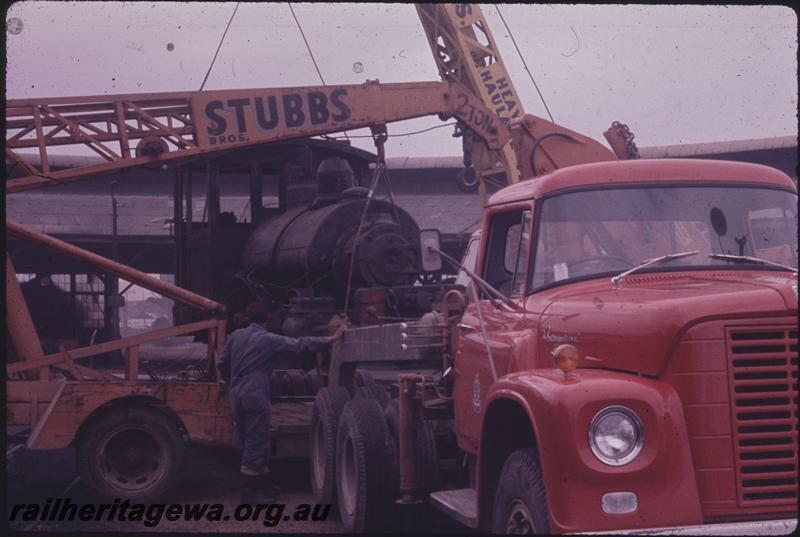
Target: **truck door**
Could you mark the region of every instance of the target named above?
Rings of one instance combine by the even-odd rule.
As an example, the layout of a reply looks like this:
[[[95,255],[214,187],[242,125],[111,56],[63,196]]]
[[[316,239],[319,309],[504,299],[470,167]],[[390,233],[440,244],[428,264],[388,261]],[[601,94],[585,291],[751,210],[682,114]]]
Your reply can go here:
[[[487,346],[487,341],[497,379],[517,369],[514,353],[514,339],[519,337],[523,327],[524,315],[506,306],[492,304],[487,297],[481,295],[478,305],[471,300],[458,326],[459,334],[455,363],[456,369],[454,396],[459,403],[456,407],[456,428],[461,446],[470,451],[477,450],[481,419],[484,409],[485,396],[494,381]],[[490,217],[482,261],[478,271],[490,284],[517,303],[522,305],[525,292],[526,274],[529,258],[532,213],[530,205],[518,206],[496,213]],[[477,307],[479,307],[485,324],[486,342],[482,332]]]

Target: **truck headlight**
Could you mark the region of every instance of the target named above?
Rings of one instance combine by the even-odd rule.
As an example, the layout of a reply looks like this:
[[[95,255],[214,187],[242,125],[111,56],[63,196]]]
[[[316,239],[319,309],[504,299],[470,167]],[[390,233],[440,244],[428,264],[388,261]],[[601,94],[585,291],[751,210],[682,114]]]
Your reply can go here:
[[[600,411],[592,418],[589,428],[589,444],[594,455],[602,462],[611,466],[620,466],[631,462],[642,450],[644,439],[644,433],[640,418],[631,410],[622,406],[609,406]]]

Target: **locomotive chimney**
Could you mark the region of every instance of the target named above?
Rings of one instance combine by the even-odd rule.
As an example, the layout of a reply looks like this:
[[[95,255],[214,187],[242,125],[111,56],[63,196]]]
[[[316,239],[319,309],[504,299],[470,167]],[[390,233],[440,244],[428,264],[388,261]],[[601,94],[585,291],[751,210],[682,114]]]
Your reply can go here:
[[[314,203],[314,206],[320,206],[327,205],[336,201],[339,199],[343,191],[354,185],[354,173],[348,162],[344,158],[335,157],[323,160],[320,164],[316,172],[318,196]]]

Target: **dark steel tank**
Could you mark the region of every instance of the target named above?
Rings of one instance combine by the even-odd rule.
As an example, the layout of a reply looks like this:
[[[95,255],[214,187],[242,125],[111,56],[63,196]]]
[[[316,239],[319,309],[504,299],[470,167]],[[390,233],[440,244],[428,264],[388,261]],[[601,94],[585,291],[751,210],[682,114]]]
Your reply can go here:
[[[393,287],[413,284],[420,272],[417,240],[419,229],[415,221],[406,211],[383,200],[368,200],[368,189],[353,185],[353,171],[342,158],[332,158],[322,162],[316,174],[316,188],[309,190],[312,185],[296,185],[299,194],[286,212],[268,220],[255,229],[244,248],[242,267],[250,280],[262,283],[278,301],[285,304],[293,297],[334,297],[337,307],[344,304],[348,288],[352,291],[364,287]],[[370,203],[360,231],[359,226],[366,204]],[[352,262],[352,277],[349,276]]]
[[[350,284],[352,290],[361,287],[387,287],[413,284],[420,271],[418,250],[416,243],[419,229],[413,218],[405,211],[382,200],[371,200],[360,234],[356,237],[367,197],[351,198],[346,192],[340,199],[330,204],[294,208],[262,224],[255,230],[246,244],[243,256],[243,266],[252,278],[268,282],[274,286],[313,289],[315,295],[322,294],[343,298],[347,289],[351,258],[353,263],[353,275]]]

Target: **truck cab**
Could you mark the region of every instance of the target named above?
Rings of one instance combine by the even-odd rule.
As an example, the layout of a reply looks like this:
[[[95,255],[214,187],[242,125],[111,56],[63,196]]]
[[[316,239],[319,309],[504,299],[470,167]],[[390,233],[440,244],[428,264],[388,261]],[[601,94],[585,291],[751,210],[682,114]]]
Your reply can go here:
[[[658,528],[795,517],[797,506],[797,226],[797,188],[789,176],[766,166],[706,160],[637,160],[576,165],[502,189],[488,200],[475,272],[511,300],[507,304],[484,295],[469,304],[458,323],[454,353],[454,428],[458,446],[476,459],[474,524],[490,531],[550,533]]]

